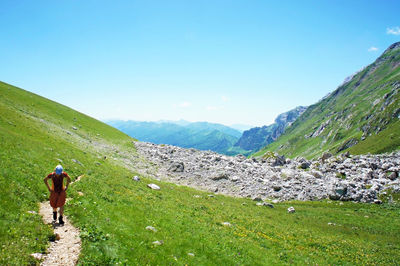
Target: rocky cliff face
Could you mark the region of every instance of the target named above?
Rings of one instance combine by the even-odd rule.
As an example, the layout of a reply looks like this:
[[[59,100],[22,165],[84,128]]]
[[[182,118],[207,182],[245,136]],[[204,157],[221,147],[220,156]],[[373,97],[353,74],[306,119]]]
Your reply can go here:
[[[236,142],[235,146],[239,147],[245,150],[252,151],[254,152],[271,143],[277,139],[285,130],[289,126],[307,109],[307,107],[299,106],[294,109],[279,115],[275,120],[275,123],[268,126],[258,127],[252,128],[244,132],[240,139]]]
[[[179,148],[172,146],[138,142],[134,144],[144,160],[137,160],[134,168],[149,176],[208,191],[243,197],[249,197],[259,200],[315,200],[328,198],[332,200],[336,200],[380,203],[379,198],[385,198],[390,201],[390,196],[394,193],[400,193],[400,152],[383,155],[369,156],[351,156],[347,154],[343,156],[335,157],[327,153],[318,159],[309,161],[303,158],[291,160],[270,152],[262,161],[254,158],[248,159],[242,155],[233,157],[221,155],[213,152]]]
[[[398,149],[399,145],[395,140],[399,137],[395,133],[400,116],[400,42],[392,45],[373,63],[349,78],[334,91],[317,103],[308,107],[307,111],[293,123],[277,141],[269,145],[260,155],[268,150],[277,152],[289,157],[302,156],[313,158],[320,155],[324,152],[339,153],[351,149],[360,153],[389,151]],[[375,143],[367,142],[368,138],[381,134],[388,136],[391,132],[380,133],[385,130],[392,131],[394,135],[382,142],[382,147],[374,147]]]

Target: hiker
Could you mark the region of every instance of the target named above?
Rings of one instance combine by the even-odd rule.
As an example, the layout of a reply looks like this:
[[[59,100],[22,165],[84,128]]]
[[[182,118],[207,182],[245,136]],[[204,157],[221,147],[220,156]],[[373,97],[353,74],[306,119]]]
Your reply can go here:
[[[66,192],[71,181],[71,180],[67,173],[63,172],[63,168],[61,165],[57,165],[54,172],[50,173],[47,177],[44,178],[44,182],[46,185],[50,193],[50,204],[53,209],[53,217],[54,223],[57,219],[57,208],[59,208],[59,224],[63,225],[64,223],[63,218],[64,206],[66,199]],[[52,180],[52,184],[51,189],[48,183],[49,178]],[[68,179],[64,188],[64,178]]]

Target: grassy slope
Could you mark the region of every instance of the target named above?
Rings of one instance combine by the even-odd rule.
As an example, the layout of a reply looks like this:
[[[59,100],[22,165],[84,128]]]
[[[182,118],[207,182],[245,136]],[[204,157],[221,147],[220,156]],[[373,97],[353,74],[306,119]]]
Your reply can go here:
[[[257,152],[254,156],[261,156],[267,151],[275,151],[288,157],[303,156],[309,158],[315,157],[326,151],[337,153],[339,148],[347,141],[353,138],[359,140],[362,135],[361,128],[369,127],[368,133],[372,135],[367,137],[365,141],[360,141],[352,150],[360,152],[379,152],[373,146],[373,141],[367,140],[375,135],[376,127],[387,128],[390,132],[398,136],[399,134],[392,130],[397,126],[387,126],[398,122],[398,118],[392,116],[400,106],[400,93],[395,94],[393,103],[383,111],[380,110],[384,103],[384,99],[374,106],[373,104],[376,99],[382,99],[384,95],[391,92],[395,83],[400,81],[400,48],[393,50],[389,50],[385,53],[375,62],[356,75],[351,82],[341,86],[329,96],[316,104],[309,107],[306,112],[295,121],[277,141]],[[388,140],[380,142],[384,147],[379,150],[391,151],[399,148],[398,142]],[[331,122],[319,136],[306,138],[305,136],[309,135],[330,119]]]
[[[118,165],[118,159],[123,152],[135,153],[130,138],[114,129],[65,107],[5,84],[0,84],[0,188],[1,192],[0,211],[0,264],[26,264],[34,261],[29,257],[30,253],[44,251],[51,232],[50,228],[42,224],[39,215],[27,214],[27,210],[38,210],[37,202],[44,200],[47,194],[42,179],[61,159],[68,173],[74,178],[83,173],[85,177],[70,188],[69,195],[72,199],[65,209],[73,223],[82,230],[83,248],[79,263],[97,265],[122,263],[133,264],[240,264],[255,265],[278,264],[377,264],[394,264],[400,260],[400,213],[397,205],[372,205],[348,203],[343,204],[324,202],[296,202],[276,204],[274,209],[256,206],[251,200],[220,196],[208,197],[206,193],[162,182],[153,181],[143,177],[141,182],[134,182],[130,179],[134,173]],[[155,182],[161,186],[161,191],[150,191],[145,185],[150,182]],[[296,208],[296,213],[289,215],[286,210],[291,205]],[[154,233],[144,228],[150,224],[159,230]],[[157,240],[165,241],[162,246],[155,246],[151,243]],[[222,226],[221,222],[230,222],[232,226]],[[75,163],[72,159],[79,160],[83,165]],[[83,192],[84,196],[79,196],[78,191]],[[73,125],[79,130],[71,130]]]

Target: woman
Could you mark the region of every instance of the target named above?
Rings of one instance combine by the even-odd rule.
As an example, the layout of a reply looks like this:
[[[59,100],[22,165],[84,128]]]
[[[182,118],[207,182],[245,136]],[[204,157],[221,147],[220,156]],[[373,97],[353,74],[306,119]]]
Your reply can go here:
[[[63,218],[64,206],[66,199],[66,192],[71,181],[71,180],[67,173],[63,172],[63,168],[61,165],[57,165],[54,172],[50,173],[45,179],[44,177],[44,181],[50,193],[50,204],[53,209],[53,220],[56,221],[57,219],[57,208],[59,208],[59,224],[63,225],[64,223]],[[52,184],[51,189],[48,183],[49,178],[52,180]],[[64,188],[64,178],[68,179]]]

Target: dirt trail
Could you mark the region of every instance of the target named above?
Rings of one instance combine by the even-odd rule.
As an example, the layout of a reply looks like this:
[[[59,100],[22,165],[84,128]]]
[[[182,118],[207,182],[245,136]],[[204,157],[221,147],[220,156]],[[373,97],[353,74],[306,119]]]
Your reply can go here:
[[[52,241],[47,254],[43,257],[44,259],[41,265],[47,266],[48,265],[76,265],[78,260],[81,249],[80,231],[76,228],[69,222],[68,218],[64,214],[64,219],[65,224],[60,226],[58,222],[54,223],[52,218],[53,214],[49,201],[45,202],[41,202],[40,205],[39,213],[42,217],[44,223],[53,225],[55,235],[60,237],[60,239],[53,242]],[[80,176],[73,182],[70,185],[80,180],[83,175]]]

